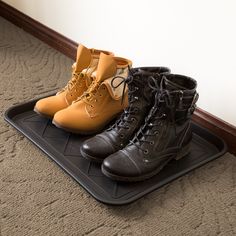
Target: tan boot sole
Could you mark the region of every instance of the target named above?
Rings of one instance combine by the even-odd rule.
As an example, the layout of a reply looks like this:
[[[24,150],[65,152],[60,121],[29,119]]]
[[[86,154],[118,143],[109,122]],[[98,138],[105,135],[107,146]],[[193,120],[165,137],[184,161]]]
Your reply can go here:
[[[59,124],[53,119],[52,122],[55,126],[66,131],[73,133],[84,135],[90,135],[100,133],[111,121],[117,117],[121,116],[120,115],[120,113],[117,115],[115,115],[109,120],[105,123],[104,122],[103,126],[99,127],[95,130],[91,131],[83,131],[76,129],[71,129],[63,126]]]

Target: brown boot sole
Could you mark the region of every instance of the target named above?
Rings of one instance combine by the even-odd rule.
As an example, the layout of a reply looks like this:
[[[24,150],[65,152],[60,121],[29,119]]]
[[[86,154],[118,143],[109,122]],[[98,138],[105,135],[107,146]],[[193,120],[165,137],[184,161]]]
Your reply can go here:
[[[148,174],[136,177],[131,177],[119,176],[111,173],[105,170],[102,165],[101,169],[103,174],[113,180],[123,182],[137,182],[146,180],[158,174],[172,159],[171,159],[169,160],[161,166],[153,171],[153,172],[148,173]],[[179,160],[184,157],[190,153],[190,143],[184,147],[173,159],[178,160]]]
[[[103,159],[97,158],[87,154],[88,153],[83,152],[80,148],[80,152],[83,157],[88,160],[93,162],[100,163],[101,164],[105,158]]]

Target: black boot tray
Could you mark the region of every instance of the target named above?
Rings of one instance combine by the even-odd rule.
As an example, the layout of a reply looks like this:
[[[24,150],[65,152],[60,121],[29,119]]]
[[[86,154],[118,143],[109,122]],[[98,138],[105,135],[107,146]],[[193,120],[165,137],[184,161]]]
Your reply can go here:
[[[8,122],[29,139],[53,160],[65,171],[91,194],[95,198],[99,201],[107,204],[120,205],[132,202],[140,198],[150,192],[191,171],[224,154],[227,148],[224,141],[207,130],[192,122],[193,130],[193,139],[191,145],[191,153],[187,156],[178,161],[173,160],[157,175],[148,180],[142,182],[130,183],[115,182],[104,176],[100,169],[100,165],[91,162],[82,157],[80,153],[80,145],[89,137],[69,133],[55,127],[50,120],[37,115],[33,110],[36,99],[10,108],[5,113],[5,120]]]

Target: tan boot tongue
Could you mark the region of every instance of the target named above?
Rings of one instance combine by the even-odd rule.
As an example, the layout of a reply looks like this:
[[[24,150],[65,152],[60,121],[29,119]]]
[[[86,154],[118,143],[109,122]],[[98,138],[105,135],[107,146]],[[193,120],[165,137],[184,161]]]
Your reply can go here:
[[[89,67],[89,66],[91,62],[92,56],[90,50],[81,44],[80,44],[77,50],[77,55],[75,69],[75,73],[79,73],[84,69],[88,67]]]
[[[101,82],[110,77],[115,76],[117,68],[117,64],[112,55],[107,55],[103,53],[101,53],[100,56],[96,73],[96,80],[97,82]]]

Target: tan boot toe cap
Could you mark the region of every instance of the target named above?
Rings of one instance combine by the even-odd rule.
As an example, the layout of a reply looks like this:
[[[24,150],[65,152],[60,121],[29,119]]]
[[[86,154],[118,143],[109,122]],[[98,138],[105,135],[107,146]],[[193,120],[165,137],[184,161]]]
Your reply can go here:
[[[39,100],[35,105],[34,110],[38,113],[47,117],[48,117],[52,118],[56,112],[67,107],[68,106],[65,100],[58,96],[49,96],[51,97],[44,98]]]

